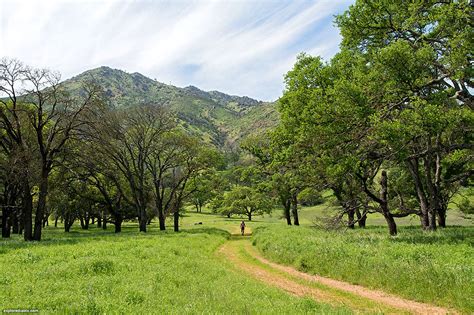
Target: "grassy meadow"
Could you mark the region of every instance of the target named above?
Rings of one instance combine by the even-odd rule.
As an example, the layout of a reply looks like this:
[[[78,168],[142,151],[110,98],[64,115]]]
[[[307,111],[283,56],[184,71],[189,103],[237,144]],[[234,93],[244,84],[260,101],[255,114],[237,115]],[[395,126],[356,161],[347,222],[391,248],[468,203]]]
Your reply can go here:
[[[23,242],[18,235],[0,242],[0,309],[37,309],[45,312],[90,313],[274,313],[283,314],[306,313],[352,313],[349,309],[319,303],[309,298],[296,297],[260,282],[237,270],[227,261],[216,254],[218,248],[239,231],[240,217],[229,218],[207,212],[195,213],[190,207],[181,220],[181,233],[160,232],[156,223],[152,223],[147,234],[140,234],[136,223],[125,223],[122,234],[114,234],[112,225],[105,231],[92,226],[87,230],[82,230],[76,222],[70,233],[64,233],[62,227],[46,226],[43,242]],[[287,227],[281,217],[281,210],[276,210],[272,215],[258,216],[251,222],[247,222],[248,231],[254,231],[253,242],[266,258],[285,264],[293,265],[302,270],[385,290],[412,299],[455,308],[466,313],[473,311],[474,306],[470,297],[474,295],[473,271],[474,259],[472,250],[474,227],[449,228],[435,233],[424,233],[417,227],[409,227],[410,220],[400,222],[400,236],[388,238],[385,226],[374,227],[377,218],[371,218],[367,229],[336,233],[320,231],[310,227],[315,217],[330,211],[330,207],[323,205],[301,209],[301,227]],[[452,211],[448,219],[448,224],[460,219]],[[469,225],[469,221],[456,222]]]
[[[388,237],[385,227],[374,227],[363,230],[347,230],[343,232],[329,232],[307,227],[292,228],[280,225],[259,228],[254,230],[253,243],[267,258],[280,263],[297,267],[301,271],[320,275],[390,292],[410,299],[453,308],[469,313],[474,310],[474,250],[474,227],[451,227],[432,233],[423,232],[418,228],[405,226],[401,228],[398,237]]]
[[[209,228],[195,229],[179,233],[160,232],[154,227],[148,234],[138,234],[136,226],[127,226],[120,235],[94,228],[88,231],[75,229],[68,234],[51,227],[46,229],[45,240],[40,243],[25,243],[18,239],[0,242],[0,309],[37,309],[43,312],[90,313],[214,313],[349,313],[346,309],[319,304],[310,299],[294,297],[259,282],[236,271],[225,261],[215,255],[216,249],[228,239],[229,233],[221,230]]]

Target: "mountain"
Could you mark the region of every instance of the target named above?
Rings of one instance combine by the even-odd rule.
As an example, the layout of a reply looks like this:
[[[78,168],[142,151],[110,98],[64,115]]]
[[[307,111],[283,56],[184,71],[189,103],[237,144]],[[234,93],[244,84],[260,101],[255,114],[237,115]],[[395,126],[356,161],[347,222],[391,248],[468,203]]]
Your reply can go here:
[[[143,104],[159,104],[167,106],[176,113],[180,124],[191,133],[222,148],[235,146],[238,141],[248,135],[257,133],[276,125],[279,118],[274,103],[259,101],[246,96],[229,95],[218,91],[204,91],[194,86],[190,86],[183,88],[165,84],[149,78],[137,72],[131,74],[124,71],[103,66],[98,68],[86,71],[62,83],[65,88],[73,92],[80,90],[81,83],[87,80],[92,80],[101,86],[111,103],[118,107],[125,107]]]

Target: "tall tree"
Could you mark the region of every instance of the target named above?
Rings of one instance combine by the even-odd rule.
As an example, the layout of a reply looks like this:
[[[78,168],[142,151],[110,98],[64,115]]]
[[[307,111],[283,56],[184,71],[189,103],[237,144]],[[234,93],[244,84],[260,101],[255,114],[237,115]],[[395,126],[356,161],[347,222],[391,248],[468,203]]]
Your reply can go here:
[[[263,135],[248,137],[241,145],[244,149],[255,157],[257,165],[261,173],[261,180],[265,183],[267,190],[271,191],[279,201],[283,209],[284,216],[288,225],[292,224],[291,219],[293,216],[293,225],[299,225],[298,208],[298,195],[304,188],[316,183],[311,183],[312,179],[304,164],[294,152],[295,148],[281,127]]]
[[[260,192],[254,188],[245,186],[234,186],[232,189],[224,194],[223,198],[221,211],[226,214],[238,214],[247,216],[248,220],[251,221],[253,215],[261,215],[265,213],[270,213],[273,207],[273,204],[266,194]]]
[[[203,171],[214,166],[219,159],[218,154],[210,148],[205,146],[198,140],[185,134],[179,130],[174,130],[164,134],[155,144],[154,148],[146,159],[146,164],[147,170],[151,175],[153,186],[155,206],[159,221],[160,230],[165,230],[165,219],[169,214],[173,214],[175,231],[179,230],[179,214],[184,201],[195,193],[198,187],[197,185],[189,185],[190,182],[197,182],[200,176],[204,176]]]
[[[19,176],[22,198],[22,218],[24,229],[24,239],[28,241],[33,239],[33,228],[32,221],[33,203],[31,191],[31,161],[32,157],[31,150],[27,142],[27,132],[24,119],[25,106],[20,98],[24,88],[22,82],[24,78],[25,66],[19,61],[15,59],[2,58],[0,61],[0,106],[0,116],[4,133],[2,136],[2,145],[6,148],[10,142],[11,146],[9,152],[16,155],[18,159],[18,163],[22,166]]]
[[[38,200],[35,215],[34,240],[41,240],[41,234],[46,206],[49,184],[49,177],[59,155],[68,141],[77,136],[80,129],[86,122],[82,119],[84,114],[100,101],[98,87],[92,84],[84,85],[83,94],[76,97],[69,96],[60,84],[60,75],[45,69],[37,69],[26,67],[23,72],[23,78],[30,88],[25,90],[24,100],[28,105],[27,115],[36,137],[40,161],[40,170]]]
[[[158,148],[156,144],[161,140],[163,134],[174,127],[174,117],[160,105],[143,105],[122,110],[105,107],[95,115],[93,124],[87,135],[95,145],[98,151],[117,171],[122,173],[127,183],[127,188],[130,193],[130,199],[126,201],[133,205],[136,211],[139,223],[139,230],[145,233],[148,220],[147,209],[151,199],[151,187],[150,178],[147,171],[147,161]],[[122,192],[121,196],[126,199],[128,195]]]
[[[472,19],[473,6],[469,1],[424,1],[401,6],[390,1],[373,2],[361,0],[336,19],[343,36],[343,47],[364,54],[373,67],[373,78],[378,86],[371,86],[374,104],[379,107],[375,119],[381,122],[377,126],[378,141],[390,149],[384,154],[394,156],[397,164],[402,163],[407,167],[412,178],[422,215],[421,221],[424,229],[435,230],[437,217],[441,226],[445,226],[446,210],[452,190],[463,179],[473,174],[472,134],[474,102],[472,91],[472,53],[474,49]]]

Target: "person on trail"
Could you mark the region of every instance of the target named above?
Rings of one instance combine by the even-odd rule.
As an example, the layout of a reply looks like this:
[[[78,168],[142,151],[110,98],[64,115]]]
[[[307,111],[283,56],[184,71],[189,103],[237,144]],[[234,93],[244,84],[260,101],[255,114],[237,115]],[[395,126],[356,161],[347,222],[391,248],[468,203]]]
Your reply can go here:
[[[244,221],[242,221],[240,225],[241,233],[242,237],[244,235],[245,227],[246,226]]]

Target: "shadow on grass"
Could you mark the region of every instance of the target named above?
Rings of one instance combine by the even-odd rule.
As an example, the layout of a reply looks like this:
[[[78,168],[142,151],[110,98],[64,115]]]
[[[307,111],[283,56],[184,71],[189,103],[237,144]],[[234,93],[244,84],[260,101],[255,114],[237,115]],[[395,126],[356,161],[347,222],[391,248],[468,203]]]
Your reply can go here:
[[[209,228],[197,228],[181,230],[182,235],[183,234],[204,234],[221,236],[226,238],[229,239],[231,235],[229,232],[222,229],[216,228],[211,228],[213,227]]]
[[[0,254],[5,254],[11,251],[28,248],[33,248],[53,246],[62,246],[73,245],[85,242],[96,241],[119,242],[126,238],[145,238],[158,236],[167,238],[170,237],[177,237],[189,234],[205,234],[219,236],[229,239],[231,234],[224,230],[216,228],[202,228],[184,229],[177,233],[170,229],[161,232],[158,227],[152,226],[148,228],[148,232],[144,233],[139,232],[137,226],[124,226],[121,233],[114,233],[114,229],[103,230],[99,228],[91,228],[87,230],[76,229],[66,233],[62,228],[46,228],[42,241],[25,242],[22,235],[15,235],[9,239],[0,239]]]
[[[36,248],[40,247],[69,245],[78,244],[86,238],[61,237],[63,238],[46,238],[39,242],[35,241],[27,242],[20,238],[5,240],[0,241],[0,254],[5,254],[10,251],[22,249],[27,248]]]
[[[216,216],[220,215],[218,213],[206,212],[189,212],[189,211],[182,214],[180,215],[183,217],[190,217],[196,215],[201,215],[212,216]]]
[[[265,223],[273,223],[275,222],[270,222],[266,220],[265,221],[265,217],[258,215],[254,216],[251,221],[249,221],[247,216],[241,215],[242,216],[237,215],[231,216],[233,217],[228,217],[225,215],[220,215],[219,213],[203,212],[198,213],[196,212],[187,212],[181,215],[182,218],[193,218],[197,221],[199,221],[199,218],[195,216],[197,215],[201,215],[210,217],[214,217],[217,220],[223,222],[230,222],[234,221],[239,222],[243,220],[243,221],[247,222],[258,223],[264,222]]]
[[[439,228],[435,231],[423,231],[420,226],[399,226],[398,231],[398,235],[394,237],[389,236],[387,227],[382,225],[377,226],[369,226],[365,228],[331,230],[328,231],[314,226],[310,226],[315,232],[320,231],[330,234],[332,233],[347,236],[350,241],[358,242],[358,240],[367,241],[372,241],[374,238],[395,243],[416,244],[448,244],[452,245],[461,244],[467,244],[474,247],[474,226],[449,226],[445,228]]]
[[[452,245],[464,243],[473,246],[474,244],[474,227],[460,226],[450,226],[445,228],[441,228],[436,231],[422,231],[419,227],[407,228],[407,227],[402,230],[398,237],[392,239],[392,242],[397,242],[411,244],[447,244]],[[409,230],[409,233],[403,233],[404,229]]]

